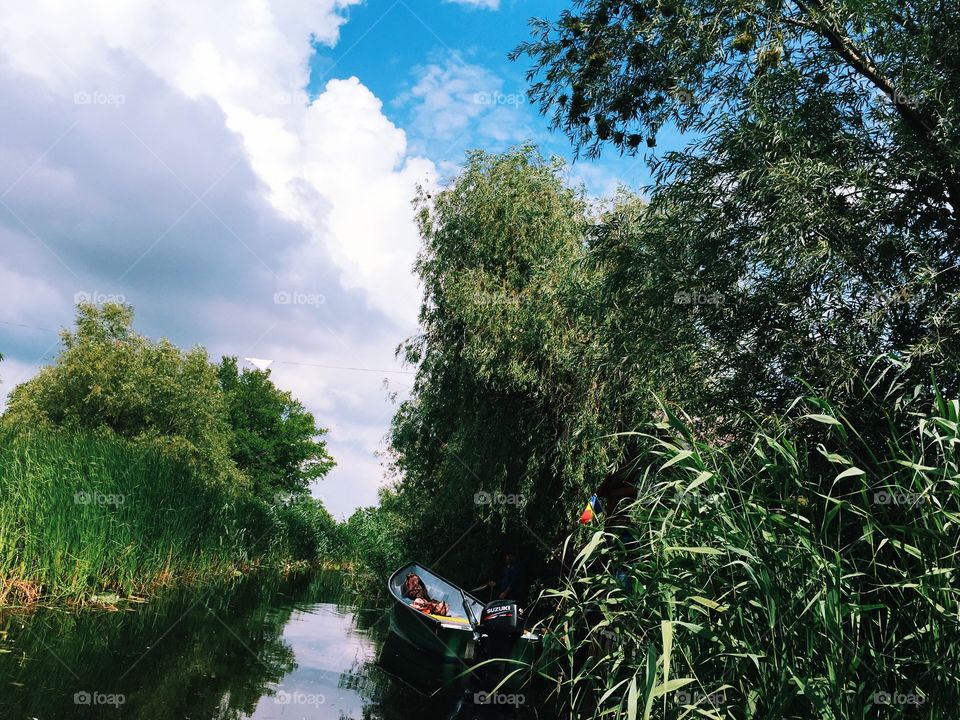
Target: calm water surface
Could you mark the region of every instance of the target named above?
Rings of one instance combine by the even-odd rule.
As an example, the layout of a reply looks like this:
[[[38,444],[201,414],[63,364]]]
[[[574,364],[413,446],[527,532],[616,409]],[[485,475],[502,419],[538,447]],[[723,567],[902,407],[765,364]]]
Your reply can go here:
[[[0,719],[126,718],[158,720],[197,720],[254,718],[258,720],[370,719],[475,717],[477,710],[464,708],[456,715],[461,690],[442,690],[431,697],[439,673],[389,636],[389,619],[382,608],[366,609],[343,603],[335,572],[282,578],[259,576],[234,585],[194,590],[116,612],[69,612],[44,610],[28,615],[0,615]]]

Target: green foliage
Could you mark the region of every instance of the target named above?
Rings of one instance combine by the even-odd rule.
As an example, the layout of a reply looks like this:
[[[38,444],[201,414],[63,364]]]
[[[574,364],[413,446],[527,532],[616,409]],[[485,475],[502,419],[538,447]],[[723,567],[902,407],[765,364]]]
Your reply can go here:
[[[286,542],[288,551],[292,557],[312,560],[321,558],[325,561],[342,559],[344,552],[340,542],[340,530],[336,521],[319,500],[308,496],[301,496],[289,504],[282,505],[279,512],[281,520],[286,528]]]
[[[252,480],[255,492],[265,498],[278,493],[298,494],[308,490],[310,483],[325,476],[335,464],[319,437],[326,433],[325,429],[317,428],[313,417],[289,392],[278,389],[269,379],[269,371],[249,370],[238,371],[236,358],[224,357],[217,369],[218,379],[224,395],[231,428],[230,451],[235,464]]]
[[[653,161],[656,182],[647,211],[626,235],[617,226],[601,227],[593,234],[591,258],[602,265],[605,277],[597,318],[623,316],[622,332],[611,338],[610,361],[627,367],[641,356],[678,358],[689,376],[678,385],[667,376],[664,395],[697,409],[696,418],[722,426],[741,411],[777,413],[802,390],[801,378],[839,400],[852,373],[886,353],[909,365],[912,382],[921,383],[934,371],[948,392],[958,391],[960,252],[960,141],[956,84],[946,79],[957,72],[957,13],[946,13],[934,2],[913,3],[908,11],[888,3],[865,6],[847,2],[781,4],[612,2],[590,0],[553,22],[534,22],[535,39],[518,50],[535,58],[533,96],[578,146],[597,154],[605,144],[629,150],[671,123],[697,139],[688,148]]]
[[[472,153],[462,174],[434,197],[420,195],[417,204],[424,249],[417,267],[425,289],[420,332],[401,352],[419,370],[413,393],[394,418],[391,438],[400,517],[415,518],[399,539],[409,549],[428,537],[454,569],[490,551],[500,532],[550,546],[610,471],[639,484],[640,499],[612,532],[572,538],[567,584],[549,595],[559,606],[547,621],[553,664],[545,668],[574,717],[866,717],[882,693],[923,698],[923,706],[898,709],[938,718],[957,705],[956,407],[940,398],[960,396],[960,140],[956,95],[958,14],[940,4],[799,2],[794,5],[586,0],[554,22],[534,20],[534,40],[516,51],[534,58],[532,97],[581,151],[597,155],[605,145],[636,154],[670,124],[694,138],[686,150],[651,159],[656,181],[647,204],[627,195],[594,210],[528,147],[498,157]],[[717,709],[677,707],[679,691],[721,694]],[[872,500],[882,490],[925,498],[923,507],[889,506]],[[516,493],[517,505],[475,505],[476,493]],[[669,409],[690,409],[683,423]]]
[[[101,306],[79,304],[75,331],[62,333],[63,348],[55,364],[42,369],[34,378],[12,390],[3,420],[4,426],[25,429],[41,427],[108,432],[144,445],[154,446],[177,462],[184,462],[210,479],[242,481],[229,453],[230,433],[223,396],[218,387],[216,372],[202,347],[184,352],[165,339],[154,343],[132,330],[133,310],[127,305],[109,304]]]
[[[881,127],[860,127],[866,133],[878,130],[896,137],[888,155],[923,154],[923,160],[957,207],[957,106],[952,78],[958,71],[957,39],[958,15],[929,0],[911,4],[909,10],[889,1],[866,4],[846,1],[800,0],[792,4],[767,1],[582,0],[573,11],[563,11],[558,19],[531,21],[534,39],[519,46],[511,57],[529,56],[535,63],[529,73],[532,97],[577,146],[596,154],[605,143],[632,153],[644,143],[653,145],[658,130],[673,123],[682,129],[711,133],[717,120],[749,112],[756,91],[765,89],[770,75],[775,83],[789,78],[792,94],[782,100],[830,106],[847,120],[870,118]]]
[[[644,201],[624,192],[600,206],[588,207],[579,191],[566,187],[560,164],[547,164],[529,147],[497,156],[474,152],[461,176],[433,197],[421,196],[417,202],[424,246],[417,268],[426,289],[419,334],[402,347],[405,358],[419,368],[413,395],[395,414],[391,436],[392,460],[399,476],[398,500],[418,522],[406,542],[415,548],[418,536],[432,537],[440,547],[458,544],[447,560],[454,569],[462,557],[477,556],[494,565],[503,545],[520,545],[528,556],[542,557],[550,544],[563,536],[579,512],[575,505],[591,496],[610,468],[630,462],[642,449],[640,440],[624,433],[648,421],[655,409],[654,393],[684,400],[718,396],[709,379],[717,370],[697,316],[676,300],[677,285],[664,276],[680,251],[663,235],[645,236],[652,221]],[[704,424],[725,412],[720,405],[704,410]],[[742,397],[752,389],[740,387]]]
[[[252,519],[232,514],[224,490],[214,488],[187,465],[175,463],[154,448],[115,438],[48,430],[35,432],[6,433],[0,452],[0,576],[7,591],[21,581],[36,586],[43,595],[77,597],[104,590],[138,593],[155,582],[161,584],[176,575],[223,572],[230,563],[242,560],[242,527]]]
[[[385,594],[386,578],[405,562],[409,561],[412,547],[407,542],[411,536],[411,531],[420,523],[404,514],[403,504],[394,492],[388,489],[381,489],[379,497],[379,504],[375,507],[357,509],[346,522],[338,527],[338,535],[344,557],[351,562],[350,580],[354,590],[369,598],[377,598]]]
[[[834,129],[830,108],[792,108],[789,86],[778,88],[785,110],[748,126],[731,117],[723,132],[702,142],[704,153],[669,157],[649,206],[627,195],[589,213],[557,173],[528,149],[494,157],[474,153],[463,175],[436,196],[420,200],[424,252],[418,267],[426,292],[419,335],[402,349],[419,370],[413,394],[394,418],[392,436],[399,516],[411,519],[398,542],[421,556],[424,538],[460,580],[503,539],[534,538],[527,548],[546,556],[578,514],[584,500],[612,471],[640,485],[641,498],[612,534],[570,538],[569,583],[548,594],[560,604],[547,621],[553,664],[545,668],[574,717],[683,716],[676,693],[722,693],[721,717],[865,717],[873,694],[923,697],[929,718],[956,704],[955,647],[957,640],[955,410],[939,398],[958,396],[956,246],[949,246],[951,225],[916,221],[903,198],[883,192],[860,163],[869,147]],[[936,498],[919,511],[872,502],[883,488],[896,497],[908,492]],[[476,493],[516,493],[517,504],[476,505]],[[541,209],[564,197],[573,201],[544,225]],[[502,287],[497,308],[469,301]],[[873,189],[840,200],[846,184]],[[672,415],[672,407],[692,408],[683,424]],[[664,422],[657,432],[640,432],[653,418]],[[626,592],[617,577],[627,575],[634,585]],[[800,392],[807,417],[796,417]],[[603,632],[622,633],[618,647]]]
[[[330,559],[339,554],[336,523],[319,502],[308,496],[309,483],[324,476],[333,465],[311,415],[290,394],[275,387],[264,372],[239,372],[233,357],[211,366],[202,347],[185,352],[165,340],[154,342],[132,331],[132,307],[110,304],[100,307],[80,305],[75,332],[65,332],[59,360],[13,391],[0,426],[0,604],[10,593],[26,602],[41,596],[78,599],[104,588],[134,594],[171,581],[232,572],[244,566]]]
[[[955,530],[960,510],[957,450],[960,401],[938,400],[924,412],[907,412],[912,402],[900,389],[887,394],[889,427],[906,427],[878,445],[865,438],[856,424],[818,396],[806,396],[784,422],[755,433],[748,447],[734,449],[703,441],[671,410],[647,435],[656,448],[645,458],[639,498],[570,560],[570,573],[561,587],[544,594],[557,608],[545,625],[547,655],[540,670],[553,679],[571,717],[627,717],[627,688],[634,683],[644,717],[854,718],[882,716],[884,697],[891,698],[890,716],[945,718],[960,700],[956,671],[960,638]]]
[[[150,445],[82,432],[44,430],[14,433],[7,430],[0,445],[0,605],[36,598],[81,600],[95,593],[146,594],[159,585],[227,576],[244,567],[328,559],[337,553],[335,522],[318,501],[302,499],[287,506],[264,502],[242,488],[212,484],[189,464],[176,462]]]
[[[417,265],[425,290],[420,333],[401,348],[405,359],[419,367],[412,398],[400,407],[393,420],[391,443],[394,470],[403,477],[397,496],[407,515],[416,518],[416,537],[408,537],[409,547],[416,547],[420,537],[431,537],[431,547],[458,546],[448,560],[471,555],[496,563],[506,534],[512,543],[539,544],[534,534],[554,537],[569,521],[564,493],[583,494],[582,476],[599,473],[610,459],[606,447],[589,441],[603,431],[593,378],[584,372],[584,356],[592,353],[594,332],[578,311],[593,280],[582,268],[589,215],[582,193],[565,186],[560,163],[549,164],[528,147],[498,156],[472,152],[461,176],[434,197],[422,193],[417,201],[418,219],[424,243]],[[509,495],[513,502],[483,504],[482,500]],[[440,551],[422,554],[428,564]]]

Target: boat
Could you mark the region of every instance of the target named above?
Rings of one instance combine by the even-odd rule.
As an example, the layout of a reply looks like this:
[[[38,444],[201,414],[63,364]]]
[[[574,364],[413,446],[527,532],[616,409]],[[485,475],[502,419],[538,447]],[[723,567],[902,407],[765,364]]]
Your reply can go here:
[[[516,604],[511,601],[496,601],[486,604],[420,563],[412,562],[395,571],[388,580],[388,590],[393,602],[391,613],[391,631],[423,654],[468,667],[478,661],[494,657],[531,662],[540,638],[533,633],[523,630]],[[406,577],[411,573],[418,575],[424,583],[432,600],[446,602],[450,615],[436,615],[424,613],[412,607],[412,601],[403,597],[402,590]],[[507,624],[502,623],[503,616],[510,618]]]

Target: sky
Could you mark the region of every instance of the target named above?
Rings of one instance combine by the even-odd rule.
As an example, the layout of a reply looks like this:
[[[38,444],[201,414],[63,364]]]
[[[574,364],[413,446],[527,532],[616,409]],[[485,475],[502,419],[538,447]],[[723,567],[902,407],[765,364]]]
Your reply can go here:
[[[0,3],[0,354],[0,409],[9,391],[57,358],[59,329],[72,326],[76,301],[124,301],[136,307],[135,329],[151,338],[165,337],[183,347],[204,346],[214,361],[224,355],[269,360],[273,381],[299,398],[325,429],[337,467],[312,490],[339,519],[377,501],[377,489],[388,481],[382,457],[391,416],[409,391],[413,375],[394,356],[399,344],[415,332],[421,292],[412,270],[419,244],[410,204],[418,184],[433,188],[455,176],[469,148],[499,151],[530,140],[546,154],[572,158],[571,148],[525,98],[527,62],[508,62],[507,53],[527,37],[529,17],[556,17],[568,4],[554,0],[278,0],[188,3],[100,0],[77,2]],[[611,152],[596,162],[576,161],[568,175],[595,196],[609,195],[621,184],[638,189],[650,183],[646,163]]]

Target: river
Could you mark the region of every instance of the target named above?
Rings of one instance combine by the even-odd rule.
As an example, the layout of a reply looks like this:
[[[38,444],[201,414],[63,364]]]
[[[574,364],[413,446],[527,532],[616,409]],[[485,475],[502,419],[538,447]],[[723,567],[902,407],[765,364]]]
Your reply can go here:
[[[437,687],[437,671],[424,665],[389,634],[389,618],[383,608],[362,608],[344,601],[340,578],[335,572],[281,577],[259,575],[233,584],[179,591],[147,603],[119,606],[116,610],[71,612],[44,608],[28,614],[0,614],[0,718],[50,720],[74,718],[125,718],[151,720],[221,720],[247,718],[270,720],[449,718],[463,702],[463,691],[449,690],[430,695]],[[459,719],[481,711],[461,707]]]

